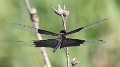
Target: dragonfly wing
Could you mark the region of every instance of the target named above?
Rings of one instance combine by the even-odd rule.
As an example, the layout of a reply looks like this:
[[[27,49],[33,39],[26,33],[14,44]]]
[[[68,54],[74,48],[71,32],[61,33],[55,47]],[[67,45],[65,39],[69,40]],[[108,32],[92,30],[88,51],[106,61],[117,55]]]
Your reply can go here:
[[[26,31],[30,31],[30,32],[34,30],[35,29],[37,29],[31,26],[22,24],[16,23],[11,23],[12,27],[16,27],[14,28],[17,29]]]
[[[67,35],[75,33],[80,31],[81,30],[90,28],[97,25],[102,23],[107,20],[109,19],[102,19],[104,20],[100,20],[88,25],[74,30],[69,32],[64,35],[68,36]]]
[[[60,35],[49,31],[44,30],[35,28],[31,26],[21,24],[17,23],[11,23],[12,26],[17,28],[18,29],[24,30],[27,31],[31,31],[35,29],[38,30],[38,33],[43,34],[55,36],[56,36]]]
[[[81,28],[76,29],[67,33],[65,33],[66,36],[70,34],[72,34],[78,32],[84,28],[85,27],[81,27]]]
[[[99,44],[97,45],[102,44],[106,43],[106,41],[102,40],[86,40],[85,44]]]
[[[62,44],[60,48],[73,46],[80,46],[80,44],[84,44],[85,40],[74,39],[66,38],[67,39],[63,39]]]
[[[47,40],[37,40],[33,42],[36,48],[37,47],[48,47],[55,48],[55,47],[58,42],[58,40],[54,39],[49,39]]]
[[[62,41],[62,46],[61,44],[60,48],[73,46],[80,46],[80,44],[101,44],[106,43],[106,41],[100,40],[85,40],[73,39],[67,38]]]
[[[40,29],[38,29],[38,33],[43,34],[55,36],[56,36],[60,35],[49,31],[48,31]]]

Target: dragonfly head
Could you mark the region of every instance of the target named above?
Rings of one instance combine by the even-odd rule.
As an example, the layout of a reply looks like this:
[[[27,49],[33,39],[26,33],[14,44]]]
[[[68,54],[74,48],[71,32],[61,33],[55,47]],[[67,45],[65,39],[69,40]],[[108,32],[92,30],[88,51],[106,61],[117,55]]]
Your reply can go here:
[[[60,33],[63,34],[67,32],[65,30],[61,30]]]

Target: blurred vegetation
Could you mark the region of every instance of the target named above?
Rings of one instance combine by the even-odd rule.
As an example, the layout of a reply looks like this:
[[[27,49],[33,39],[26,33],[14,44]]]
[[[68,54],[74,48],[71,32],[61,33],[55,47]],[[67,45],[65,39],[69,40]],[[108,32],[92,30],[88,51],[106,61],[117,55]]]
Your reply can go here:
[[[44,29],[58,33],[63,27],[61,22],[61,18],[56,15],[52,10],[52,6],[56,8],[59,3],[63,8],[64,3],[70,12],[70,14],[67,21],[67,30],[69,31],[86,25],[105,18],[110,18],[104,23],[89,29],[80,32],[69,36],[67,37],[73,38],[90,40],[94,40],[101,39],[106,40],[106,44],[97,45],[89,44],[83,45],[79,47],[71,47],[69,48],[70,54],[70,60],[75,57],[78,61],[82,62],[75,67],[120,67],[120,21],[120,0],[30,0],[31,5],[35,7],[38,11],[38,14],[40,18],[40,28]],[[21,31],[10,25],[11,22],[19,23],[28,25],[32,25],[31,21],[29,20],[29,16],[23,0],[0,0],[0,50],[0,67],[43,67],[44,63],[43,64],[43,59],[40,53],[40,49],[39,48],[29,47],[20,47],[14,43],[20,40],[30,41],[31,40],[35,40],[36,38],[34,31],[26,32],[28,31]],[[47,52],[50,59],[50,61],[53,67],[66,67],[66,59],[65,52],[63,49],[59,49],[54,53],[51,51],[54,49],[47,48]],[[54,38],[56,37],[42,35],[44,40],[45,39]]]

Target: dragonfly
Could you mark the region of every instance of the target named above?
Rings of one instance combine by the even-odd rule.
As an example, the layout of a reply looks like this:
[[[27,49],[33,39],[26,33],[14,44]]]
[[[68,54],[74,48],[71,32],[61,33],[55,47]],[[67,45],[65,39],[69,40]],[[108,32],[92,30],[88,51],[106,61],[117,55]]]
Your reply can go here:
[[[55,52],[58,48],[59,46],[60,48],[60,49],[65,47],[76,46],[80,46],[80,44],[85,44],[83,43],[88,42],[86,40],[76,39],[67,38],[66,36],[71,34],[76,33],[84,29],[86,29],[94,25],[96,25],[100,23],[102,20],[102,22],[108,19],[104,19],[96,22],[83,27],[81,27],[77,29],[73,30],[69,32],[64,31],[66,30],[61,30],[59,34],[58,34],[48,31],[40,29],[38,29],[38,33],[48,35],[57,36],[57,38],[55,39],[39,40],[37,40],[33,42],[36,48],[37,47],[49,47],[53,48],[53,52]],[[102,40],[97,40],[102,42],[104,41]]]
[[[76,33],[82,30],[87,29],[100,24],[106,21],[108,19],[102,19],[104,20],[100,20],[91,24],[78,28],[69,32],[66,32],[66,30],[61,30],[59,34],[49,31],[41,29],[37,29],[39,34],[42,34],[54,36],[58,37],[54,39],[38,40],[34,40],[33,42],[33,45],[35,45],[35,47],[48,47],[53,48],[53,52],[57,52],[56,51],[60,46],[60,49],[66,47],[76,46],[80,46],[81,44],[85,44],[86,42],[90,42],[90,41],[78,39],[67,38],[68,35]],[[97,40],[97,42],[105,43],[104,42],[106,41],[101,40]],[[29,26],[28,26],[30,28],[34,28]],[[20,25],[22,24],[17,24]],[[95,42],[94,40],[93,42]],[[25,28],[25,25],[24,26]]]

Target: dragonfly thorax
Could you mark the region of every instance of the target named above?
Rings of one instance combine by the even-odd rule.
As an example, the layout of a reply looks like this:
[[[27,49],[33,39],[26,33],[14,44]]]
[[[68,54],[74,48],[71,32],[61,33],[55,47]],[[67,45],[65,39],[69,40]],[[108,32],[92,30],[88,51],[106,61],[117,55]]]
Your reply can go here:
[[[61,30],[60,33],[66,33],[66,31],[65,30]]]
[[[65,38],[67,37],[63,34],[65,33],[59,33],[61,34],[57,37],[61,39]]]
[[[67,32],[65,30],[61,30],[60,33],[59,38],[66,38],[65,33]]]

